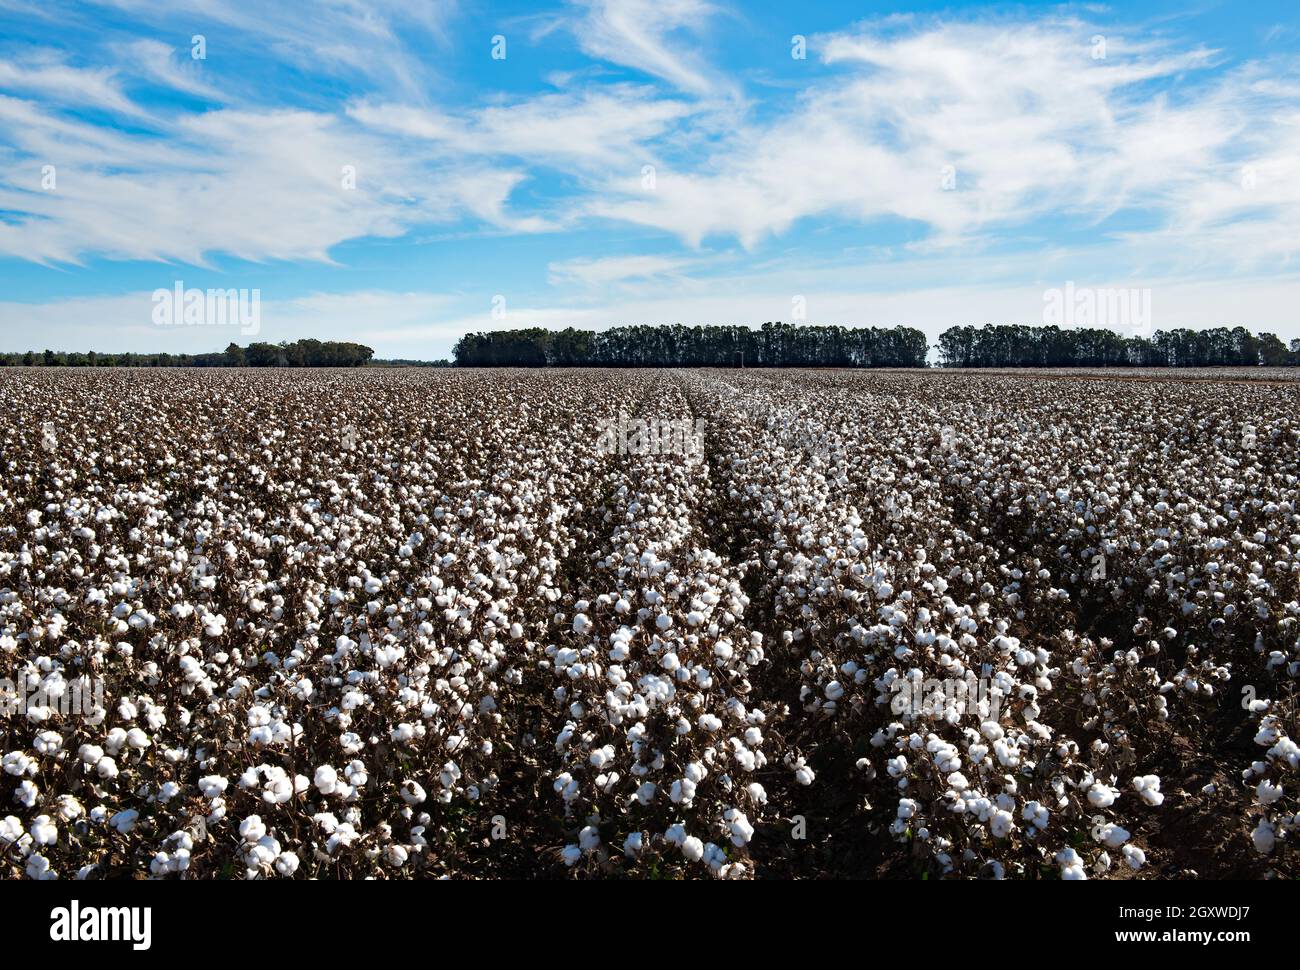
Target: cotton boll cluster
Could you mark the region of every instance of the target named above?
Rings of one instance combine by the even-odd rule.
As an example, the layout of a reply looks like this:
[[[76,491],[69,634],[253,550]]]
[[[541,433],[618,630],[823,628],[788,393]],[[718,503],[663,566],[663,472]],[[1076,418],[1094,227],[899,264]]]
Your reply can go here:
[[[752,701],[752,679],[766,661],[761,635],[743,624],[749,600],[733,570],[710,546],[692,516],[708,488],[708,469],[676,455],[641,454],[606,466],[602,491],[609,496],[596,510],[596,521],[608,523],[607,532],[593,534],[590,570],[572,593],[573,620],[539,660],[539,674],[550,677],[557,715],[548,730],[561,765],[552,782],[567,819],[600,818],[617,844],[635,836],[638,850],[610,863],[639,868],[701,863],[701,872],[735,876],[734,866],[718,864],[712,837],[731,841],[734,853],[748,844],[763,806],[744,787],[770,761],[762,730],[772,711]],[[646,405],[658,413],[687,412],[689,405],[679,388],[657,388]],[[679,822],[685,810],[693,821],[688,832]],[[571,845],[564,862],[577,863]],[[581,855],[593,851],[577,842]]]
[[[879,805],[895,838],[927,847],[941,873],[1021,872],[1063,852],[1071,831],[1098,829],[1097,847],[1071,847],[1070,874],[1109,870],[1108,849],[1119,843],[1130,868],[1144,867],[1148,851],[1129,844],[1157,819],[1169,789],[1169,742],[1180,735],[1195,749],[1206,743],[1208,722],[1240,716],[1227,684],[1269,668],[1295,676],[1300,541],[1296,481],[1294,392],[1241,399],[1231,387],[1008,382],[845,376],[817,380],[818,406],[765,393],[771,378],[689,379],[725,422],[714,467],[743,506],[729,522],[747,538],[746,554],[772,608],[782,657],[802,671],[800,697],[806,718],[832,719],[870,744],[854,765],[868,805]],[[1175,441],[1142,416],[1146,401],[1187,417]],[[1246,454],[1231,433],[1243,409],[1270,431]],[[817,448],[791,448],[790,436],[770,433],[793,425],[820,430]],[[835,763],[837,750],[800,743],[810,765]],[[1255,786],[1258,801],[1285,797],[1271,779]],[[1180,454],[1197,454],[1164,468],[1144,456]],[[795,464],[798,474],[771,474]]]
[[[1300,797],[1296,794],[1300,785],[1300,748],[1291,735],[1298,732],[1295,714],[1288,718],[1279,714],[1265,713],[1258,722],[1254,740],[1263,755],[1242,772],[1243,783],[1250,792],[1254,827],[1251,832],[1252,845],[1261,856],[1274,857],[1279,847],[1286,847],[1291,853],[1295,852],[1296,833],[1300,828]],[[1259,710],[1267,711],[1274,707],[1272,703],[1260,701]]]
[[[111,876],[302,878],[528,874],[749,877],[827,864],[821,840],[867,839],[885,867],[959,877],[1154,875],[1169,864],[1164,821],[1189,801],[1226,814],[1255,871],[1296,877],[1297,768],[1295,683],[1300,673],[1299,389],[1225,384],[888,373],[627,371],[279,372],[14,371],[0,376],[0,531],[0,650],[9,680],[35,699],[13,717],[0,763],[2,875],[65,879],[96,866]],[[703,454],[606,453],[596,447],[599,425],[620,413],[706,420]],[[1211,755],[1248,724],[1258,751],[1236,776],[1190,782],[1187,751]],[[838,831],[809,829],[807,853],[787,838],[793,815],[837,819]],[[96,684],[102,690],[73,712],[60,699]]]

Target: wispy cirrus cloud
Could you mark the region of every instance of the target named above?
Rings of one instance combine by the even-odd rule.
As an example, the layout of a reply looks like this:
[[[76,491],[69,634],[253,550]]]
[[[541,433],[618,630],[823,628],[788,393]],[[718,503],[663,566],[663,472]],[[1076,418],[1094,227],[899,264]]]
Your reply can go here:
[[[695,109],[683,100],[661,97],[653,88],[618,83],[605,89],[544,93],[467,111],[450,112],[401,104],[363,102],[350,106],[347,113],[358,122],[376,130],[421,140],[439,151],[481,157],[525,157],[536,163],[573,166],[579,169],[622,167],[631,170],[646,146],[671,131]]]
[[[449,42],[449,24],[459,8],[456,0],[411,3],[404,0],[288,0],[267,4],[250,4],[234,0],[172,0],[162,7],[152,0],[92,0],[94,5],[158,22],[174,24],[187,42],[192,33],[204,34],[220,28],[228,41],[312,73],[340,74],[410,96],[423,96],[439,76],[427,51]],[[218,44],[211,50],[214,58],[222,53]]]
[[[807,218],[832,217],[866,223],[882,219],[904,219],[926,229],[925,245],[957,246],[1007,234],[1053,213],[1075,221],[1100,223],[1119,211],[1141,211],[1170,232],[1181,224],[1211,246],[1214,226],[1254,212],[1259,253],[1276,251],[1279,239],[1296,240],[1295,186],[1300,183],[1300,157],[1293,152],[1294,123],[1285,112],[1285,89],[1269,89],[1268,66],[1196,79],[1216,61],[1213,50],[1154,41],[1130,47],[1114,36],[1103,58],[1094,58],[1090,37],[1097,29],[1070,19],[1013,24],[940,24],[905,32],[865,29],[813,39],[824,64],[844,69],[806,88],[795,107],[765,124],[746,124],[716,146],[701,164],[661,173],[655,193],[645,193],[631,178],[612,178],[604,193],[590,203],[592,213],[674,232],[692,247],[711,236],[733,236],[749,248]],[[1255,173],[1254,195],[1243,192],[1239,171],[1249,166]]]
[[[721,8],[702,0],[574,0],[581,17],[569,23],[581,49],[593,57],[635,69],[664,80],[684,92],[703,97],[733,96],[736,91],[734,82],[712,69],[689,38],[698,36]]]
[[[143,113],[123,92],[115,68],[81,68],[64,63],[54,51],[36,51],[23,60],[0,60],[0,90],[36,97],[54,104],[103,109],[125,115],[138,115]]]
[[[634,282],[670,282],[680,285],[689,281],[687,273],[710,263],[710,259],[653,255],[634,255],[598,258],[582,258],[553,262],[548,265],[549,279],[556,284],[575,283],[585,287],[600,287],[615,283]]]
[[[191,56],[189,48],[179,49],[157,40],[140,39],[115,45],[114,49],[126,68],[141,78],[170,90],[182,92],[213,102],[225,102],[231,99],[229,94],[215,85],[204,80],[195,60]]]
[[[248,260],[329,260],[331,248],[351,238],[400,236],[416,226],[452,222],[468,216],[499,227],[529,232],[538,227],[512,216],[506,203],[522,172],[468,164],[432,169],[389,150],[390,145],[325,114],[288,110],[269,112],[222,110],[186,115],[174,121],[162,145],[156,137],[112,132],[78,121],[55,117],[29,102],[0,97],[0,123],[12,124],[18,151],[56,167],[57,191],[42,191],[40,164],[11,170],[0,182],[0,209],[20,214],[0,223],[0,252],[45,262],[78,262],[87,254],[138,260],[172,260],[201,265],[217,252]]]

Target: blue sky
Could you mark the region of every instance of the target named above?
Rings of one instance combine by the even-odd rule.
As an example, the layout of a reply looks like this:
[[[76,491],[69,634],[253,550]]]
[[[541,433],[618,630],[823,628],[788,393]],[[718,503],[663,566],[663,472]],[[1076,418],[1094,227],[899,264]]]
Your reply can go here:
[[[922,326],[933,337],[954,323],[1042,322],[1045,291],[1064,286],[1150,290],[1154,327],[1238,324],[1300,338],[1300,27],[1292,3],[910,4],[588,0],[561,4],[331,0],[311,2],[0,0],[0,349],[213,350],[246,337],[212,327],[156,327],[151,320],[153,290],[186,287],[260,290],[260,339],[355,338],[384,356],[443,357],[463,331],[520,326],[789,321]]]

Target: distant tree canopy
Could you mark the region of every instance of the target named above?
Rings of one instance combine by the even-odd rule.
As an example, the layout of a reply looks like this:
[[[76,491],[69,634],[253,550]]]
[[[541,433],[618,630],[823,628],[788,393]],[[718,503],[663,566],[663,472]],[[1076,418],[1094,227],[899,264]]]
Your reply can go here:
[[[231,342],[224,352],[199,354],[139,353],[112,354],[44,351],[41,356],[32,352],[0,354],[0,366],[169,367],[357,367],[367,364],[373,356],[373,349],[357,343],[306,339],[288,343],[252,343],[245,349]]]
[[[645,325],[619,327],[597,332],[572,329],[556,331],[538,328],[465,334],[454,348],[455,364],[462,367],[491,366],[699,367],[731,366],[741,360],[748,367],[925,367],[928,343],[923,332],[908,328],[857,328],[838,326],[795,326],[776,322],[757,329],[741,326],[667,326]]]
[[[942,366],[962,368],[1009,367],[1197,367],[1220,366],[1300,366],[1300,338],[1291,342],[1290,350],[1275,334],[1265,333],[1255,336],[1242,327],[1195,330],[1181,329],[1155,332],[1152,337],[1127,337],[1106,329],[990,325],[951,327],[940,336],[938,345]]]
[[[445,358],[429,360],[398,358],[390,358],[388,359],[374,359],[369,362],[370,366],[396,368],[448,368],[453,366],[451,361]]]

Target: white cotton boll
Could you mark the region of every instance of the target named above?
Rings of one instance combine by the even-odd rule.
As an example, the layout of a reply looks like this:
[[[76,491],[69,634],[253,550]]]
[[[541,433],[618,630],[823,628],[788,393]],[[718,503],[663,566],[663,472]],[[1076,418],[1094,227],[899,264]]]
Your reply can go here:
[[[1146,775],[1133,778],[1133,786],[1146,805],[1154,807],[1161,805],[1164,799],[1163,795],[1160,791],[1160,778],[1155,775]]]
[[[746,790],[749,796],[756,804],[763,805],[767,803],[768,799],[767,793],[762,785],[755,782],[747,785]]]
[[[811,768],[806,765],[801,765],[795,769],[795,779],[800,785],[808,786],[812,785],[815,779],[815,775]]]
[[[139,812],[133,809],[129,809],[118,812],[110,818],[108,823],[110,827],[122,834],[128,833],[135,825],[139,817]]]
[[[358,788],[363,787],[368,783],[368,773],[363,763],[358,760],[353,760],[345,767],[345,774],[349,784]]]
[[[673,782],[669,791],[669,797],[673,803],[691,806],[696,790],[696,783],[687,778],[682,778]]]
[[[57,878],[57,874],[51,867],[49,860],[39,853],[32,852],[28,857],[25,868],[25,872],[28,878],[38,881],[53,880]]]
[[[405,864],[409,857],[409,853],[403,846],[396,844],[391,844],[386,848],[385,857],[389,865],[395,868],[399,868]]]
[[[62,748],[63,738],[56,731],[45,731],[36,735],[33,745],[39,754],[49,756],[55,754]]]
[[[593,629],[594,625],[588,617],[584,613],[579,613],[574,616],[572,623],[572,628],[574,632],[580,635],[585,635]]]
[[[288,851],[280,854],[275,860],[274,867],[279,874],[286,877],[292,876],[296,872],[299,867],[300,861],[298,856],[293,851]]]
[[[1255,849],[1260,853],[1265,855],[1269,854],[1274,850],[1276,842],[1276,832],[1274,827],[1267,819],[1261,818],[1252,833],[1252,839]]]
[[[266,835],[266,829],[260,817],[256,815],[250,815],[240,824],[239,831],[241,836],[246,842],[256,843]]]
[[[705,732],[712,733],[721,729],[722,725],[721,719],[710,713],[705,713],[700,716],[697,722],[698,726]]]
[[[589,761],[592,766],[599,770],[603,768],[614,760],[615,753],[612,745],[606,745],[603,747],[593,750],[589,756]]]
[[[1266,779],[1260,782],[1256,788],[1256,794],[1260,803],[1264,805],[1268,805],[1280,799],[1284,795],[1283,786],[1279,783],[1276,784]]]
[[[581,858],[582,852],[579,846],[570,844],[563,847],[561,854],[564,864],[568,867],[574,866]]]
[[[704,851],[704,846],[701,840],[694,836],[687,836],[681,844],[681,852],[688,862],[697,862],[703,857]]]
[[[198,784],[200,789],[206,798],[213,799],[221,796],[228,786],[229,782],[225,777],[217,775],[208,775],[199,779]]]
[[[1124,859],[1127,865],[1135,871],[1140,869],[1146,863],[1146,855],[1140,848],[1130,845],[1125,845],[1122,850]]]
[[[1092,785],[1087,794],[1087,798],[1090,804],[1097,808],[1106,808],[1112,805],[1119,796],[1119,791],[1098,782]]]
[[[754,829],[744,814],[737,809],[730,809],[724,815],[724,819],[728,821],[732,843],[738,847],[748,844],[754,833]]]
[[[1045,829],[1049,820],[1049,811],[1037,801],[1028,801],[1022,809],[1022,819],[1040,831]]]
[[[1097,840],[1112,849],[1119,849],[1130,837],[1130,833],[1122,827],[1112,823],[1106,823],[1097,830]]]
[[[0,819],[0,849],[18,843],[25,843],[26,838],[21,821],[16,817],[11,815]]]
[[[989,826],[991,834],[996,838],[1005,838],[1014,828],[1014,821],[1010,812],[999,809],[990,817]]]
[[[273,778],[269,780],[262,793],[263,800],[267,803],[273,805],[286,803],[292,798],[293,786],[291,780],[286,776]]]
[[[581,830],[579,834],[579,846],[582,851],[589,852],[593,850],[600,845],[601,841],[599,830],[593,826],[589,825]]]
[[[13,799],[24,807],[29,809],[34,806],[40,794],[38,786],[37,786],[29,780],[24,780],[13,793]]]
[[[1079,881],[1087,879],[1082,858],[1071,848],[1062,849],[1055,858],[1061,869],[1061,878],[1066,881]]]
[[[427,792],[414,779],[409,779],[403,783],[401,790],[401,796],[407,805],[416,805],[424,802],[427,798]]]
[[[313,783],[322,794],[327,795],[335,793],[338,787],[337,771],[331,766],[323,765],[315,768]]]
[[[641,832],[633,832],[626,837],[623,844],[623,851],[626,856],[632,857],[640,853],[643,847],[643,836]]]
[[[656,619],[655,624],[657,629],[662,632],[666,631],[674,625],[672,619],[667,613],[661,613]]]
[[[833,680],[826,684],[823,690],[824,694],[829,701],[836,701],[843,697],[844,693],[844,687],[837,681]]]
[[[32,822],[29,830],[35,845],[54,845],[58,839],[58,828],[48,815],[39,815]]]

